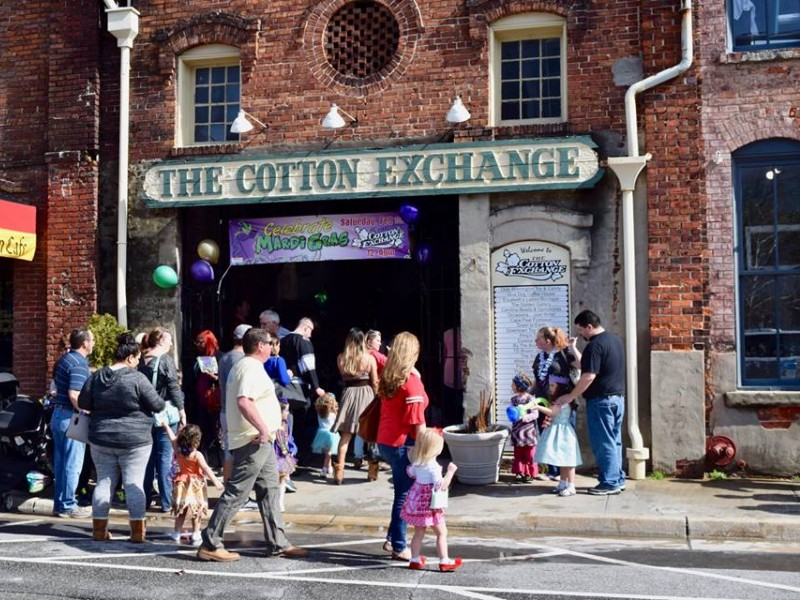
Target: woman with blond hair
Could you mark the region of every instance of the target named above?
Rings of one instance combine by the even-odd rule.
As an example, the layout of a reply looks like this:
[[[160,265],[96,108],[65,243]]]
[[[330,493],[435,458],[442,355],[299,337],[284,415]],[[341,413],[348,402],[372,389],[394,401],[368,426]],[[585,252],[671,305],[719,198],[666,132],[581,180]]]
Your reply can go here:
[[[569,379],[570,369],[575,368],[579,369],[581,355],[575,346],[576,338],[568,339],[564,331],[558,327],[542,327],[537,332],[535,339],[535,345],[539,351],[534,359],[532,366],[534,377],[534,396],[539,397],[549,398],[549,376],[556,375]]]
[[[377,438],[380,454],[391,466],[394,489],[394,496],[385,550],[391,548],[392,559],[409,561],[411,554],[407,546],[406,531],[407,527],[400,514],[412,482],[406,469],[409,465],[408,448],[413,445],[417,436],[426,429],[425,412],[428,405],[428,398],[418,371],[414,367],[420,352],[419,340],[412,333],[402,332],[395,337],[378,385],[378,394],[381,399],[381,412]]]
[[[568,339],[566,333],[559,327],[546,327],[538,329],[535,339],[535,344],[539,351],[532,364],[534,386],[530,393],[537,397],[546,398],[551,401],[556,399],[550,397],[550,386],[551,376],[565,381],[569,392],[573,387],[570,376],[571,369],[580,369],[581,354],[575,345],[576,338]],[[550,421],[544,412],[540,412],[537,424],[540,432],[548,426]],[[553,481],[559,480],[558,468],[549,464],[546,477]],[[576,407],[573,407],[570,421],[574,429],[576,423]]]
[[[359,328],[351,328],[346,337],[344,350],[337,358],[337,366],[342,377],[343,391],[339,404],[339,410],[330,431],[340,434],[337,459],[334,469],[333,479],[335,484],[341,484],[343,480],[345,459],[350,440],[358,430],[358,421],[361,414],[374,397],[377,387],[377,364],[374,358],[367,352],[364,333]]]
[[[161,398],[172,404],[173,408],[167,411],[165,416],[173,434],[177,435],[179,427],[186,426],[186,415],[184,405],[184,394],[181,388],[175,363],[169,352],[173,344],[172,334],[163,327],[154,327],[144,338],[140,345],[143,348],[138,370],[144,374],[155,388]],[[154,478],[157,478],[161,510],[166,513],[171,511],[173,481],[170,473],[173,459],[173,448],[169,436],[162,427],[154,422],[153,431],[153,449],[145,472],[144,489],[148,507],[152,495]]]

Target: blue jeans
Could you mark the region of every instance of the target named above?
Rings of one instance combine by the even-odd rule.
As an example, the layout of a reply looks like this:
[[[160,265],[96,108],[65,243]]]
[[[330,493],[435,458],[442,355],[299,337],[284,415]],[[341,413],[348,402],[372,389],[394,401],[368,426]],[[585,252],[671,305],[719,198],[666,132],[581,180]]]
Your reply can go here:
[[[391,466],[394,491],[394,497],[392,506],[391,517],[387,538],[391,543],[394,552],[402,552],[407,546],[406,536],[407,524],[400,518],[400,513],[412,483],[411,479],[408,475],[406,470],[410,463],[408,457],[408,446],[394,447],[379,444],[378,446],[381,457]]]
[[[171,510],[173,485],[171,474],[171,469],[173,457],[173,449],[172,444],[167,434],[162,427],[153,427],[153,446],[146,469],[144,480],[144,489],[148,505],[153,488],[154,475],[157,477],[161,507],[164,512]],[[177,424],[171,426],[173,433],[177,435]]]
[[[145,496],[143,489],[144,474],[151,451],[151,444],[133,448],[114,448],[90,444],[91,452],[97,475],[97,484],[94,491],[92,506],[92,518],[97,519],[108,519],[111,498],[121,475],[125,492],[125,498],[130,520],[140,520],[145,518],[146,509]]]
[[[53,413],[50,424],[54,449],[54,513],[68,512],[77,508],[76,491],[83,464],[86,444],[67,438],[66,433],[70,420],[75,413],[71,407],[56,406]]]
[[[624,400],[622,396],[616,395],[586,400],[586,414],[591,446],[597,462],[599,473],[598,478],[600,485],[617,488],[625,484],[625,474],[622,467],[622,437],[621,433],[624,416]]]
[[[354,459],[364,459],[364,454],[365,442],[360,436],[356,435],[353,438],[353,455]]]

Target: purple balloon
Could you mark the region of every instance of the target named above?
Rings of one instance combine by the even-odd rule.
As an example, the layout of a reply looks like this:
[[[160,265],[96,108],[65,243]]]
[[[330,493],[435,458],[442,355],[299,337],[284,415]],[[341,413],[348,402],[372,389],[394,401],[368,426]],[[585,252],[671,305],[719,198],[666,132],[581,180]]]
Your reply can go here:
[[[190,268],[190,272],[195,281],[202,283],[211,283],[214,279],[214,270],[210,263],[206,260],[200,259],[193,263]]]
[[[410,205],[402,205],[399,212],[402,220],[408,225],[412,225],[418,220],[419,212],[417,207]]]

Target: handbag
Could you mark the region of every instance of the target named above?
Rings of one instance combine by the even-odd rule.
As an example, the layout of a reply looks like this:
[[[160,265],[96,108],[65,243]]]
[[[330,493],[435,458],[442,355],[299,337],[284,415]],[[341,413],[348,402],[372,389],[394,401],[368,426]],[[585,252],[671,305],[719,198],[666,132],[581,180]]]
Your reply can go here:
[[[180,422],[180,414],[178,409],[171,401],[167,400],[165,403],[165,408],[161,411],[157,413],[154,413],[153,418],[155,426],[160,427],[162,423],[166,421],[170,425],[174,425]],[[158,355],[151,365],[152,371],[152,377],[151,382],[153,387],[156,388],[156,385],[158,373],[158,366],[160,361],[161,355]]]
[[[283,399],[287,401],[291,410],[305,410],[310,406],[310,402],[306,397],[300,384],[291,381],[287,386],[273,380],[275,388],[276,395],[279,399]]]
[[[431,491],[431,496],[430,509],[443,509],[448,507],[449,494],[447,489],[435,489]]]
[[[381,400],[380,396],[376,395],[363,411],[359,417],[357,434],[367,443],[376,443],[380,421],[381,405]]]
[[[65,435],[70,439],[89,444],[89,431],[90,415],[82,412],[79,412],[74,414],[71,418]]]

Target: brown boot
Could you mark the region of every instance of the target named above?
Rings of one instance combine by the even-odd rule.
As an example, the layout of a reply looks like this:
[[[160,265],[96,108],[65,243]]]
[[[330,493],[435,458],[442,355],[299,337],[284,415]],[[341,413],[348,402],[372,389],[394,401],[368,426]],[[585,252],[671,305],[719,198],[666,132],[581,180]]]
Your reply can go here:
[[[334,471],[333,480],[336,485],[341,485],[343,481],[344,473],[344,463],[338,463],[333,465]]]
[[[375,481],[378,479],[379,469],[379,462],[375,461],[370,461],[368,464],[368,472],[367,481]]]
[[[146,526],[146,522],[145,518],[140,520],[130,520],[130,530],[131,528],[130,542],[137,543],[141,543],[145,542]]]
[[[111,535],[107,529],[108,519],[93,519],[93,540],[98,541],[105,541],[113,539]]]

